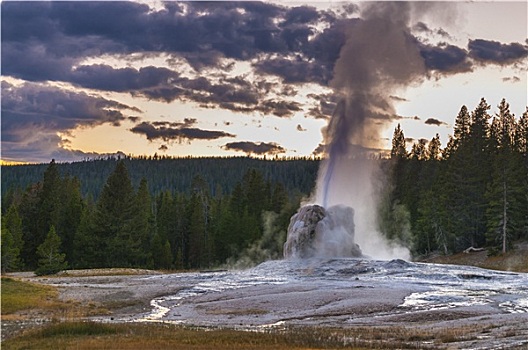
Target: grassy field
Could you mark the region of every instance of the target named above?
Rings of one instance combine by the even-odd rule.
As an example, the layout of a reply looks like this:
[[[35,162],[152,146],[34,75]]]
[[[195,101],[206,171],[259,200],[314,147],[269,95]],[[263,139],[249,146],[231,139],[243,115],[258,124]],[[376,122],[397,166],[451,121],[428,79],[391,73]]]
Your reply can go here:
[[[338,329],[313,327],[291,328],[280,330],[260,332],[253,332],[224,329],[201,329],[163,324],[106,324],[90,322],[64,322],[53,324],[26,332],[22,335],[10,339],[2,343],[2,349],[80,349],[114,349],[118,350],[139,349],[194,349],[198,350],[211,349],[278,349],[365,349],[388,348],[420,349],[453,342],[473,339],[475,333],[466,328],[453,328],[431,331],[400,327],[362,327],[350,329]]]
[[[56,300],[58,293],[55,288],[48,286],[41,285],[24,282],[15,279],[2,277],[1,282],[1,299],[2,305],[1,312],[2,318],[20,311],[38,308],[47,309],[54,309],[59,306],[57,300]]]
[[[84,305],[78,302],[68,301],[61,301],[58,297],[58,291],[55,287],[22,281],[14,278],[1,277],[1,312],[2,322],[9,321],[19,321],[39,319],[48,320],[53,320],[57,319],[66,320],[74,320],[88,316],[108,313],[107,309],[91,304]]]

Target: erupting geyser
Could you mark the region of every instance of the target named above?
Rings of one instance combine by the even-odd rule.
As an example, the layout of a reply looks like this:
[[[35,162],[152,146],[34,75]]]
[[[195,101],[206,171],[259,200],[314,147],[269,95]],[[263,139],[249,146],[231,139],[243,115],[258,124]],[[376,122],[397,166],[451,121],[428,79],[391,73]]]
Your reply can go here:
[[[300,208],[298,213],[292,217],[284,250],[285,257],[336,256],[360,256],[361,252],[354,240],[354,227],[357,227],[357,241],[368,256],[381,259],[394,258],[409,258],[408,250],[384,239],[377,224],[378,200],[380,177],[376,178],[378,164],[371,160],[384,146],[380,132],[384,125],[383,121],[392,121],[397,115],[392,98],[410,85],[422,81],[426,75],[425,62],[411,29],[420,16],[440,7],[434,3],[392,2],[367,2],[360,6],[361,18],[348,22],[343,31],[345,39],[334,67],[333,77],[329,84],[333,88],[338,101],[324,134],[326,159],[321,163],[315,192],[311,201],[312,205]],[[352,219],[355,210],[356,222]]]
[[[362,253],[360,248],[354,241],[355,228],[354,221],[354,210],[349,207],[341,205],[333,206],[326,210],[321,206],[317,205],[307,205],[300,208],[298,212],[291,218],[288,230],[288,237],[284,247],[284,258],[304,258],[321,257],[325,258],[334,257],[361,257]]]

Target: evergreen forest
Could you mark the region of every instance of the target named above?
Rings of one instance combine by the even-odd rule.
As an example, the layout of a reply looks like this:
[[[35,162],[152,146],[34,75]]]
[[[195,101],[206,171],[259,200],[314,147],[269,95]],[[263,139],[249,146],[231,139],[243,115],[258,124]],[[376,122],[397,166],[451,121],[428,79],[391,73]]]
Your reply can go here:
[[[313,158],[280,159],[228,158],[172,158],[155,156],[151,157],[87,160],[81,162],[2,166],[2,219],[1,233],[2,271],[34,270],[39,274],[51,274],[66,268],[136,267],[162,269],[205,269],[229,263],[250,264],[281,257],[289,221],[303,199],[309,196],[315,185],[320,160]],[[516,241],[528,240],[528,109],[519,119],[510,112],[508,103],[502,99],[496,115],[489,115],[490,106],[483,98],[472,112],[463,105],[455,119],[453,134],[443,148],[438,134],[431,140],[418,140],[409,146],[400,125],[394,130],[390,157],[373,157],[388,176],[380,190],[381,198],[378,213],[379,230],[389,239],[407,245],[415,256],[433,253],[450,254],[471,247],[487,247],[491,254],[500,254],[512,249]]]

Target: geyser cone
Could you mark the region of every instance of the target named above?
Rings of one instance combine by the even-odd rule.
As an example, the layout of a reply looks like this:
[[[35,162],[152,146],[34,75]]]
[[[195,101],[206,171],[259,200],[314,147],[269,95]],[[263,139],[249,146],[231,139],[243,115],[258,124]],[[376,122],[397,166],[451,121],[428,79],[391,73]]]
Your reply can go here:
[[[307,205],[300,208],[298,212],[291,218],[288,230],[287,240],[284,246],[284,258],[291,258],[334,257],[361,257],[362,253],[360,248],[354,241],[355,228],[354,221],[354,210],[348,206],[339,205],[331,207],[327,210],[321,206],[317,205]]]

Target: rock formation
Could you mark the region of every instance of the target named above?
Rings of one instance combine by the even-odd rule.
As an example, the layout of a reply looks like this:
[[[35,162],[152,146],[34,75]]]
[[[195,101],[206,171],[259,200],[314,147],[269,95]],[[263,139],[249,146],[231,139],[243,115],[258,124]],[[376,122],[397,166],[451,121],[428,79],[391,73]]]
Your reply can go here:
[[[354,241],[354,232],[355,228],[353,219],[354,211],[352,208],[341,205],[331,207],[327,210],[321,206],[317,205],[308,205],[300,208],[296,214],[291,218],[288,229],[287,240],[284,246],[284,258],[290,258],[333,257],[361,257],[362,253],[359,247]]]

